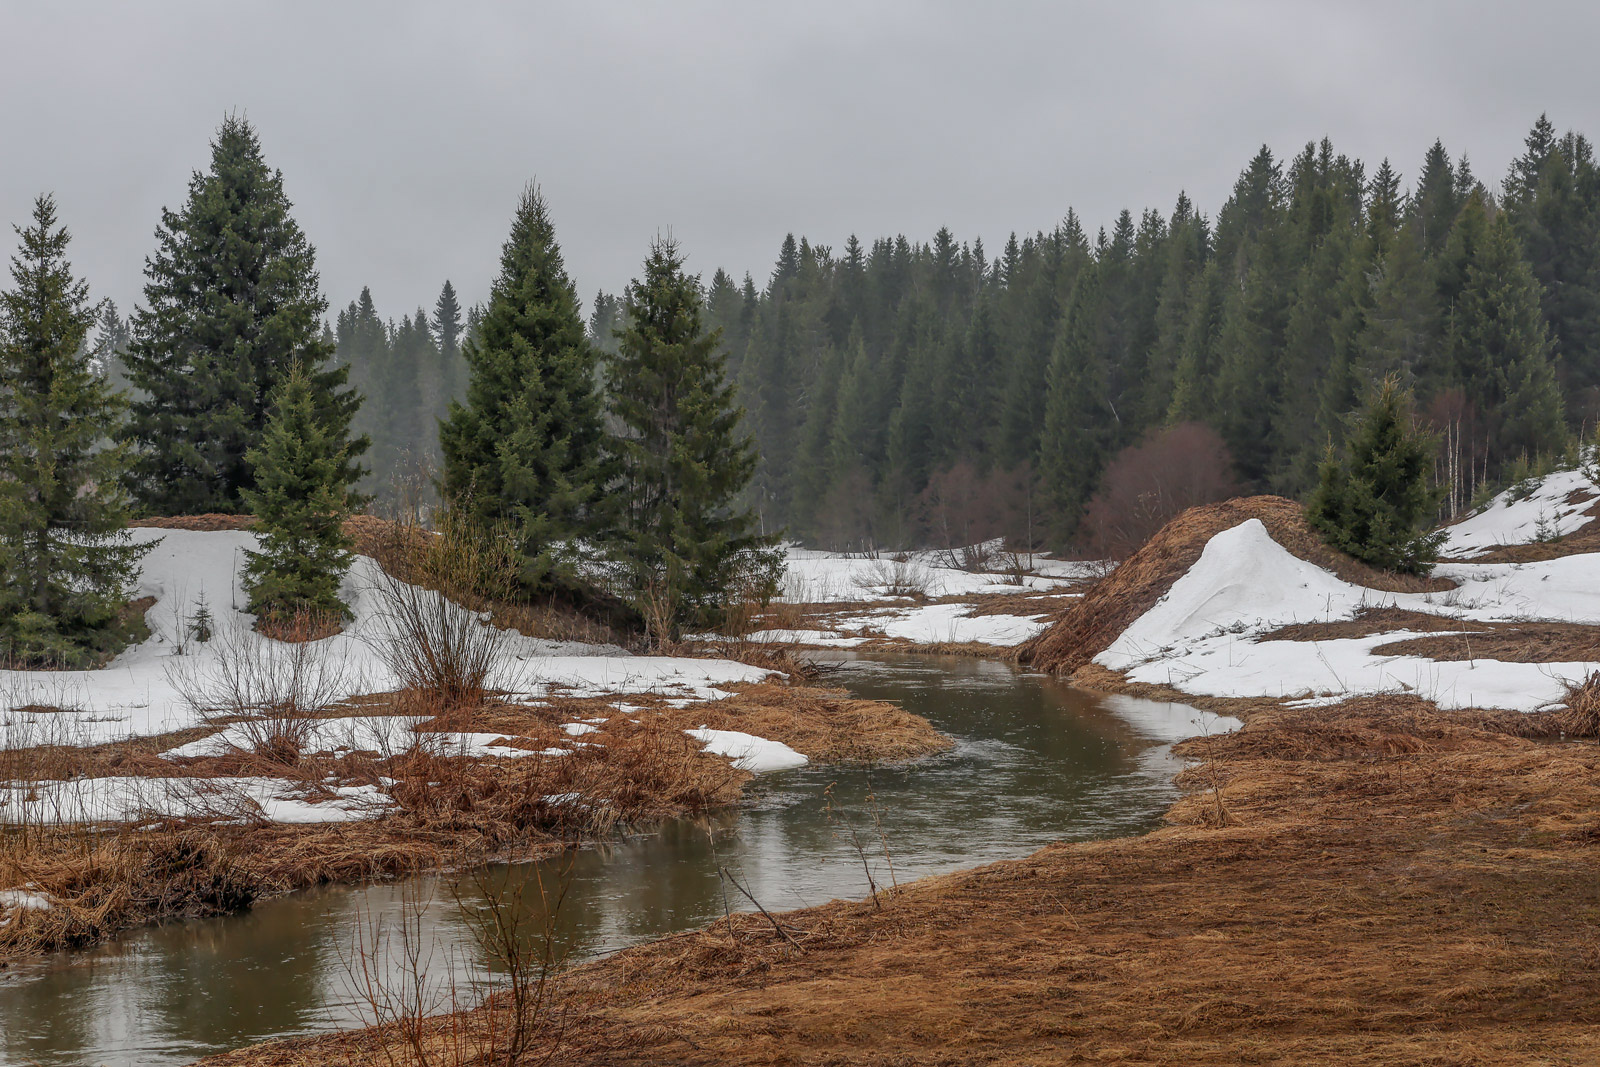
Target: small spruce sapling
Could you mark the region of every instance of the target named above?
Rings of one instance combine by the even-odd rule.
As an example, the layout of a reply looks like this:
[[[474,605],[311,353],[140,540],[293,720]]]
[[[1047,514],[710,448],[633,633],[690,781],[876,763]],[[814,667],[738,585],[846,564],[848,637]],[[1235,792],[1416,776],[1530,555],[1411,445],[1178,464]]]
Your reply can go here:
[[[1408,573],[1426,573],[1436,559],[1443,532],[1418,532],[1429,522],[1441,496],[1438,488],[1430,483],[1434,442],[1414,425],[1410,396],[1390,377],[1379,386],[1356,421],[1342,455],[1330,446],[1320,470],[1319,483],[1306,508],[1307,520],[1332,547],[1380,568]]]
[[[189,622],[188,631],[188,636],[198,643],[208,643],[214,635],[215,621],[202,590],[198,597],[195,611]]]
[[[351,617],[339,594],[340,584],[353,559],[342,527],[351,510],[344,474],[348,448],[318,415],[313,382],[297,367],[280,386],[260,446],[248,452],[256,487],[244,494],[256,518],[261,551],[247,551],[244,586],[249,597],[248,610],[270,625],[281,626],[297,619],[319,626]]]

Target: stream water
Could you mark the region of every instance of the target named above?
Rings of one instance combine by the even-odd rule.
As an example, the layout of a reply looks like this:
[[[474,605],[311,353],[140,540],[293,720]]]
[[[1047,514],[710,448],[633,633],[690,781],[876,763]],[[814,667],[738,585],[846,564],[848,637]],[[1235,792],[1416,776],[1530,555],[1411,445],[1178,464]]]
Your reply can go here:
[[[860,696],[898,701],[956,740],[952,752],[903,765],[874,769],[810,766],[756,779],[739,809],[699,822],[687,820],[555,860],[490,871],[488,881],[520,894],[536,928],[552,930],[557,953],[571,963],[708,923],[750,905],[718,873],[725,867],[769,911],[870,895],[871,887],[1023,855],[1048,842],[1127,835],[1153,827],[1174,797],[1171,740],[1211,728],[1193,708],[1093,693],[985,660],[909,658],[845,659],[836,681]],[[0,1065],[167,1065],[257,1041],[361,1023],[359,947],[392,977],[404,970],[408,944],[423,958],[440,1007],[453,981],[467,999],[477,967],[466,914],[480,892],[478,882],[430,877],[393,885],[331,888],[264,902],[245,914],[143,929],[100,949],[0,972]],[[564,894],[552,919],[544,918],[540,891]]]

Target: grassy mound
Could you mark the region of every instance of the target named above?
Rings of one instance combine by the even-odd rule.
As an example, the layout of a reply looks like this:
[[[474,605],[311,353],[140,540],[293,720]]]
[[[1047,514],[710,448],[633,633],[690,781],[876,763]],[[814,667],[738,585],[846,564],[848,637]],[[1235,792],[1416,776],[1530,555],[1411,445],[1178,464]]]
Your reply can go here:
[[[1125,629],[1156,604],[1195,563],[1211,538],[1252,518],[1262,521],[1272,538],[1294,555],[1327,570],[1347,581],[1383,591],[1420,592],[1451,588],[1447,580],[1391,573],[1375,569],[1327,546],[1305,521],[1300,503],[1277,496],[1254,496],[1191,508],[1178,515],[1106,578],[1061,612],[1050,627],[1017,649],[1018,662],[1055,673],[1072,673],[1112,644]]]

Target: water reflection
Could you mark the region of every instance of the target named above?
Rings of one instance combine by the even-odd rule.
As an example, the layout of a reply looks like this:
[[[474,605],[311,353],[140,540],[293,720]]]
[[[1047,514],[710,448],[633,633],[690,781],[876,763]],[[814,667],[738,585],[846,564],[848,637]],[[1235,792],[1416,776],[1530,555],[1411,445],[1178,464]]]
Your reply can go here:
[[[707,820],[673,822],[660,830],[550,862],[498,871],[537,914],[540,889],[565,885],[564,903],[553,921],[559,952],[576,962],[722,916],[726,892],[735,911],[749,906],[717,876],[725,866],[768,908],[788,908],[869,895],[867,867],[879,886],[1029,852],[1044,843],[1137,833],[1153,825],[1173,797],[1167,739],[1197,732],[1192,708],[1086,693],[988,661],[908,659],[845,661],[839,680],[859,696],[900,701],[958,740],[951,752],[909,765],[874,768],[808,767],[756,780],[742,809]],[[0,976],[0,1064],[170,1064],[250,1042],[356,1022],[350,959],[357,943],[388,952],[384,966],[398,967],[399,931],[409,915],[422,933],[441,997],[450,981],[468,982],[473,949],[461,906],[473,907],[474,885],[431,878],[393,886],[327,889],[263,903],[247,914],[145,930],[98,951]]]

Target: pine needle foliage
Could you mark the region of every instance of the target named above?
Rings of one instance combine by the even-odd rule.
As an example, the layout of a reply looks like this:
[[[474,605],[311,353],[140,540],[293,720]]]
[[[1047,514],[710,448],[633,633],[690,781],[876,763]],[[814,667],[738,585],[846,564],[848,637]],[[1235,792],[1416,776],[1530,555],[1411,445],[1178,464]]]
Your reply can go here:
[[[15,228],[21,245],[11,264],[12,287],[0,295],[0,656],[19,666],[91,667],[120,649],[130,636],[122,620],[139,560],[149,547],[134,544],[125,528],[129,514],[121,479],[130,460],[126,446],[107,444],[124,411],[124,402],[91,364],[92,352],[83,342],[97,314],[88,302],[88,284],[74,277],[66,256],[70,233],[58,223],[53,198],[41,195],[35,203],[31,226]]]
[[[1342,455],[1330,446],[1319,472],[1319,483],[1307,505],[1306,518],[1330,546],[1377,567],[1405,573],[1426,573],[1436,559],[1445,534],[1418,532],[1430,524],[1441,495],[1430,479],[1434,458],[1434,440],[1414,426],[1411,398],[1392,376],[1380,383],[1356,421]]]
[[[736,596],[771,597],[782,570],[774,537],[759,534],[756,513],[735,503],[750,483],[758,464],[753,444],[740,427],[743,415],[725,371],[720,331],[706,329],[699,280],[684,273],[681,251],[671,238],[654,242],[642,275],[626,291],[616,353],[607,360],[610,410],[623,430],[615,446],[620,454],[625,515],[615,537],[615,558],[623,571],[624,595],[642,612],[658,639],[674,639],[681,624],[716,626],[720,607]]]
[[[566,272],[546,203],[536,186],[528,187],[519,202],[487,310],[462,347],[470,375],[466,403],[453,403],[440,429],[444,498],[486,528],[508,522],[519,542],[521,582],[530,593],[571,583],[583,541],[607,530],[611,513],[607,491],[614,469],[606,448],[598,383],[598,357],[587,336],[574,287]]]
[[[244,490],[245,499],[256,518],[260,550],[247,552],[244,582],[251,612],[272,626],[308,619],[320,622],[350,618],[350,611],[339,595],[340,584],[353,559],[342,527],[352,508],[344,477],[348,461],[348,445],[322,421],[317,408],[315,387],[310,376],[297,367],[278,389],[261,444],[247,454],[256,488]]]
[[[163,210],[157,249],[146,261],[145,306],[133,316],[133,340],[127,358],[129,379],[138,391],[127,433],[140,451],[132,482],[143,509],[156,514],[240,511],[254,482],[246,453],[260,443],[275,390],[295,365],[303,368],[321,420],[336,436],[345,436],[361,398],[346,387],[349,368],[325,366],[334,351],[321,330],[326,308],[314,262],[314,250],[290,213],[281,173],[267,168],[256,133],[244,119],[233,116],[224,121],[213,144],[210,169],[191,178],[187,203],[180,212]],[[349,442],[341,477],[352,486],[362,473],[356,461],[367,447],[364,438]]]

